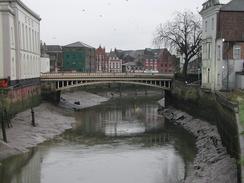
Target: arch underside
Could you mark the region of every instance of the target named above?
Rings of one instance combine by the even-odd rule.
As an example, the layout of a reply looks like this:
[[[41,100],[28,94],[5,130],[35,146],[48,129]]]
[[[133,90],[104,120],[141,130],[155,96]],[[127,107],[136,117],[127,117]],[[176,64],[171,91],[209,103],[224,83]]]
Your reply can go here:
[[[59,91],[72,88],[84,86],[96,85],[113,84],[132,84],[134,85],[147,86],[162,89],[166,90],[170,90],[171,86],[171,82],[170,80],[168,81],[153,81],[150,83],[146,82],[130,81],[96,81],[82,82],[78,83],[76,80],[74,84],[73,81],[66,81],[66,84],[62,83],[65,81],[56,81],[56,90]],[[62,82],[61,87],[59,82]],[[68,83],[71,82],[71,84]]]

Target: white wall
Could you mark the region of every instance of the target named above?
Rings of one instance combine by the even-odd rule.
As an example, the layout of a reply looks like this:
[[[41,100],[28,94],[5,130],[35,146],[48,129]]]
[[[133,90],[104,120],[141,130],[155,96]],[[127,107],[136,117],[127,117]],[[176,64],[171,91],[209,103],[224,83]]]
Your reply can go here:
[[[3,60],[4,62],[3,53],[3,28],[2,30],[3,26],[2,21],[2,16],[0,12],[0,79],[4,78],[4,67],[3,63],[4,65]]]
[[[239,89],[244,89],[244,75],[241,75],[237,74],[236,77],[236,88]]]
[[[38,19],[23,8],[16,2],[8,3],[10,2],[0,2],[0,65],[0,78],[3,77],[5,78],[9,76],[11,80],[18,80],[34,78],[40,77],[40,20]]]
[[[40,24],[39,20],[38,20],[29,13],[22,8],[21,6],[17,5],[15,10],[18,15],[18,20],[16,20],[20,26],[18,28],[18,39],[20,51],[20,55],[19,62],[21,65],[20,70],[19,79],[24,79],[35,78],[40,77],[40,69],[41,71],[40,64]]]
[[[45,57],[40,57],[41,69],[41,73],[46,73],[50,72],[50,59]]]
[[[216,56],[217,46],[217,42],[216,38],[217,34],[217,14],[219,10],[220,6],[213,6],[215,7],[211,7],[203,12],[202,13],[202,28],[203,34],[202,39],[203,37],[202,54],[202,85],[204,88],[208,88],[214,90],[218,88],[217,85],[219,79],[218,70],[219,67],[217,61],[218,63]]]

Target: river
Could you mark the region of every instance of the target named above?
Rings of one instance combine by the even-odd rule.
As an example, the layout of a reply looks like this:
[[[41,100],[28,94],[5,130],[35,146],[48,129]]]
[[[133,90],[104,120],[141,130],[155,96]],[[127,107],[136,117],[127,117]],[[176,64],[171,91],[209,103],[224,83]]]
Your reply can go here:
[[[157,101],[159,97],[128,97],[124,98],[111,100],[101,105],[89,108],[75,113],[76,123],[73,128],[62,135],[49,142],[44,143],[33,149],[28,153],[5,160],[0,167],[0,182],[3,183],[176,183],[183,179],[191,170],[196,151],[194,143],[194,138],[182,129],[173,125],[165,120],[162,116],[158,115],[158,106]]]

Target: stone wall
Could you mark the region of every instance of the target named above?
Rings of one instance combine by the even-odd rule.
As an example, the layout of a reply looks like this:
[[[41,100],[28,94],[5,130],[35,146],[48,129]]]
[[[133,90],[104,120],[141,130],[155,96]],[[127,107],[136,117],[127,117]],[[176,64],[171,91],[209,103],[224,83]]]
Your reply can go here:
[[[176,81],[175,80],[172,90],[170,94],[168,92],[168,98],[170,103],[175,107],[179,109],[183,110],[197,118],[206,120],[212,124],[217,126],[219,132],[222,138],[223,143],[227,150],[230,155],[240,161],[240,153],[239,138],[238,129],[236,121],[236,117],[235,104],[230,103],[230,102],[225,100],[225,98],[218,93],[213,93],[209,91],[203,90],[198,87],[191,86],[187,86],[183,83]]]
[[[30,86],[26,86],[15,88],[10,90],[2,96],[0,97],[3,97],[3,101],[4,105],[5,106],[7,111],[10,115],[14,115],[27,109],[31,107],[32,106],[36,106],[40,104],[41,102],[41,90],[40,85],[32,85]]]

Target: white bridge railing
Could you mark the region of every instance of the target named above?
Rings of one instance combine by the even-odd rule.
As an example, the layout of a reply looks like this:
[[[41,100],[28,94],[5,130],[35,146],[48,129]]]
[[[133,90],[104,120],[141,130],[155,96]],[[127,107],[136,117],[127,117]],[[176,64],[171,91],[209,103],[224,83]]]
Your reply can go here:
[[[172,79],[173,78],[173,74],[166,74],[142,73],[75,73],[67,73],[63,72],[65,73],[42,73],[41,75],[41,79],[44,79],[49,78],[47,79],[56,78],[92,78],[96,78],[119,77],[133,77],[131,78],[140,77],[149,77],[153,78],[157,77],[164,78]]]
[[[43,87],[48,88],[52,90],[64,90],[70,88],[89,85],[95,85],[111,83],[130,84],[142,85],[147,86],[151,86],[164,89],[170,90],[170,89],[172,85],[173,75],[171,74],[161,74],[139,73],[46,73],[41,75],[41,80],[43,84]]]

